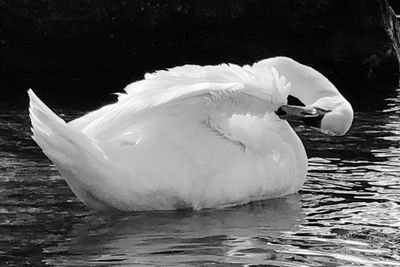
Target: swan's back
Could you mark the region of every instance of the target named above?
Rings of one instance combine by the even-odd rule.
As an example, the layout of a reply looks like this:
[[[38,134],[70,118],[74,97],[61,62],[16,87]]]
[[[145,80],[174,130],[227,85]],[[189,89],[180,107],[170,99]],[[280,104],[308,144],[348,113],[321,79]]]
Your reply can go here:
[[[174,112],[178,114],[198,113],[206,109],[221,108],[224,113],[245,115],[250,113],[260,115],[276,110],[280,105],[285,104],[292,84],[286,82],[285,77],[279,75],[276,69],[271,69],[263,64],[256,63],[252,66],[246,65],[242,67],[234,64],[223,64],[215,66],[209,66],[187,65],[146,74],[144,80],[135,82],[127,86],[124,93],[118,94],[118,102],[104,107],[75,120],[70,123],[71,127],[79,129],[89,135],[98,137],[105,128],[111,129],[110,122],[120,125],[122,120],[130,118],[129,125],[140,122],[154,116],[155,111],[160,116],[167,112]]]

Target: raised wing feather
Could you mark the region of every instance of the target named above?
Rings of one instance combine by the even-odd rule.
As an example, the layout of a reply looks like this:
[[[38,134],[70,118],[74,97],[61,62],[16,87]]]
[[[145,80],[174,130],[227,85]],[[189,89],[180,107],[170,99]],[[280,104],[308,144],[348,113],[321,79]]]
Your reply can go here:
[[[170,116],[174,118],[193,116],[204,118],[222,113],[229,118],[233,114],[252,114],[258,116],[262,116],[277,109],[280,105],[285,104],[291,86],[275,69],[271,69],[258,65],[240,67],[232,65],[204,66],[188,65],[145,75],[145,79],[131,84],[125,90],[127,94],[120,94],[116,103],[89,114],[71,123],[73,127],[80,128],[86,133],[95,137],[104,136],[111,131],[118,132],[136,123],[140,123],[150,118]]]

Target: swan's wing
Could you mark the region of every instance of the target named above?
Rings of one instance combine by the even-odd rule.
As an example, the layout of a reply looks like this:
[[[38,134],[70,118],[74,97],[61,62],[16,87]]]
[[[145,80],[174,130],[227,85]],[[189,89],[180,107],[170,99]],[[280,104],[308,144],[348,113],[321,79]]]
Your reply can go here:
[[[235,114],[252,114],[258,116],[263,116],[268,112],[272,112],[285,103],[290,90],[290,84],[274,69],[247,66],[241,67],[233,65],[208,66],[204,67],[189,65],[146,75],[144,80],[132,84],[126,88],[126,94],[121,94],[117,103],[105,107],[95,112],[91,113],[72,123],[77,127],[81,127],[84,132],[97,138],[108,136],[113,132],[120,132],[135,124],[139,124],[147,120],[157,117],[170,117],[175,119],[180,118],[195,117],[200,120],[220,114],[229,117]]]

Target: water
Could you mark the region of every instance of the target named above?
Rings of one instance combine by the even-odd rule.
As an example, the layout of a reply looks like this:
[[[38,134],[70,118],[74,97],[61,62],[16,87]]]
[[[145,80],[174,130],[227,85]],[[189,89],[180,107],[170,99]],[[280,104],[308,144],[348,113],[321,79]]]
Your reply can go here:
[[[385,110],[356,113],[354,124],[349,134],[342,138],[328,137],[300,126],[295,126],[304,142],[310,158],[310,166],[308,178],[300,194],[223,210],[155,212],[146,212],[121,215],[105,215],[97,214],[88,209],[77,200],[59,174],[29,137],[29,123],[26,111],[0,111],[0,264],[35,266],[48,265],[65,266],[198,265],[203,266],[225,264],[236,266],[264,264],[271,266],[400,266],[400,97],[388,98]],[[81,112],[57,110],[67,119],[81,115]]]

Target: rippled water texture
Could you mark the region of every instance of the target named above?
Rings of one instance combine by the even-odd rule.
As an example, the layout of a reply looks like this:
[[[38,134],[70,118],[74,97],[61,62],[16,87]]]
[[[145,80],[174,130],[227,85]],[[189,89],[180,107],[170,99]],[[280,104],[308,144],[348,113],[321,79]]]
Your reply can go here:
[[[334,266],[347,265],[400,266],[400,102],[398,97],[387,100],[387,108],[382,111],[356,113],[354,125],[350,133],[344,138],[332,138],[301,127],[296,127],[304,142],[310,158],[310,168],[308,178],[300,194],[278,199],[218,211],[152,212],[123,215],[99,215],[89,210],[76,199],[58,173],[29,137],[29,121],[25,111],[2,111],[0,119],[0,264],[41,266],[46,264],[68,266],[129,265],[211,265],[221,263],[241,266],[245,264],[268,264],[272,266]],[[77,117],[81,113],[69,111],[65,118]]]

